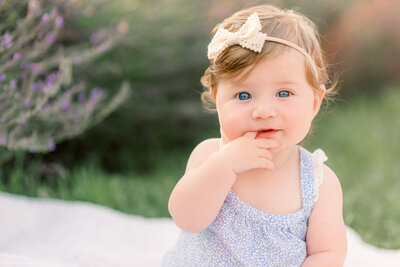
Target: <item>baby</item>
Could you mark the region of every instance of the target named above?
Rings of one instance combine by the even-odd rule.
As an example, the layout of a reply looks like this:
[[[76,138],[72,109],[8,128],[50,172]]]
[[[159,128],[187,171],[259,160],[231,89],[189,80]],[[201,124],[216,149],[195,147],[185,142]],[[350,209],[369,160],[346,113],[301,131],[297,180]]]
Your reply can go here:
[[[220,125],[221,137],[203,141],[193,151],[188,161],[185,173],[172,191],[169,202],[169,210],[173,219],[182,232],[175,247],[168,251],[163,260],[162,266],[343,266],[346,253],[346,232],[342,214],[342,191],[339,181],[334,172],[323,163],[327,158],[320,148],[313,153],[298,145],[307,135],[324,99],[329,98],[334,92],[334,85],[327,90],[325,86],[329,80],[315,25],[309,19],[291,10],[286,11],[267,5],[241,10],[214,27],[212,40],[208,47],[209,66],[202,78],[202,82],[206,89],[202,96],[204,103],[215,103]]]

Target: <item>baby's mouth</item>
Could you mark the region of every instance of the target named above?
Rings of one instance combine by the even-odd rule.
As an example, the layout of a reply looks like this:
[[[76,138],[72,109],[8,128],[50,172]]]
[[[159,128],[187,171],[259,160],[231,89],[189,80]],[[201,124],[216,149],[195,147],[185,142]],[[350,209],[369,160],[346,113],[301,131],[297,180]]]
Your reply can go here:
[[[280,131],[281,130],[275,129],[264,129],[257,131],[256,139],[259,138],[270,138]]]

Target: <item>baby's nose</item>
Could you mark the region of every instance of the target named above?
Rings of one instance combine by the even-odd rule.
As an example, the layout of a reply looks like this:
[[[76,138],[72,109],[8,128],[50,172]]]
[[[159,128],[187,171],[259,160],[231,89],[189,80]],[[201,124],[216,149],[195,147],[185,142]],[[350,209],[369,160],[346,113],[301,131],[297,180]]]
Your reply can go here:
[[[272,103],[268,103],[264,102],[262,103],[258,103],[255,107],[252,115],[254,119],[266,119],[271,118],[276,116],[276,111]]]

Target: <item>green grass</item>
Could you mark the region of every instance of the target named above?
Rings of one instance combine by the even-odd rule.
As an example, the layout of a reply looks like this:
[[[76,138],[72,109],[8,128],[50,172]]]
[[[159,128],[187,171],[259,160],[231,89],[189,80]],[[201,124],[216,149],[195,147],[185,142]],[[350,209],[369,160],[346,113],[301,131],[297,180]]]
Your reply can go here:
[[[326,163],[335,171],[341,182],[344,196],[344,217],[346,224],[356,230],[366,242],[385,248],[400,249],[400,164],[400,146],[398,141],[400,134],[400,90],[389,90],[380,96],[372,98],[359,97],[333,105],[327,112],[322,111],[315,123],[312,136],[306,146],[310,151],[321,147],[330,158]],[[95,162],[89,163],[71,170],[68,177],[55,183],[41,183],[35,179],[37,168],[33,162],[26,174],[16,168],[7,184],[0,183],[0,190],[25,195],[87,201],[105,205],[128,213],[154,217],[168,217],[167,204],[170,192],[183,173],[190,151],[169,151],[157,157],[159,162],[152,172],[146,175],[133,173],[125,175],[103,173]]]
[[[333,169],[341,181],[344,198],[344,215],[345,223],[355,229],[366,242],[385,248],[400,248],[400,164],[400,147],[399,143],[400,129],[400,91],[388,90],[383,95],[370,99],[363,97],[354,98],[346,103],[337,106],[332,110],[321,116],[314,130],[309,147],[313,148],[322,147],[330,159],[325,163]]]
[[[0,191],[2,191],[35,197],[48,198],[58,198],[68,200],[75,200],[92,202],[110,207],[127,213],[141,215],[148,217],[169,217],[167,206],[169,195],[178,180],[183,174],[187,157],[189,152],[176,151],[170,153],[162,159],[160,154],[160,162],[151,173],[145,174],[132,173],[123,175],[119,174],[107,174],[101,171],[100,168],[96,162],[90,162],[85,165],[72,170],[67,177],[53,181],[42,182],[38,181],[36,172],[38,168],[37,163],[31,164],[29,169],[25,172],[20,172],[21,168],[15,168],[11,175],[8,183],[6,184],[0,180]]]

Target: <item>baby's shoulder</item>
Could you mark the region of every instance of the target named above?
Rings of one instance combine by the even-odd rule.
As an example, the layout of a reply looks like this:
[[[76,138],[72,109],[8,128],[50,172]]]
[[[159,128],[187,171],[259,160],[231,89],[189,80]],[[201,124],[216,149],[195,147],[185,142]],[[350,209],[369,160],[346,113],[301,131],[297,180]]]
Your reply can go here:
[[[220,138],[210,138],[201,142],[196,146],[192,152],[192,156],[194,154],[198,155],[197,154],[207,153],[210,154],[219,150],[219,146]]]
[[[328,188],[332,187],[332,186],[336,188],[341,187],[340,184],[340,182],[337,176],[334,171],[325,164],[323,164],[323,170],[324,180],[326,183],[325,187],[329,187]]]
[[[340,182],[337,176],[333,170],[327,166],[328,165],[323,164],[323,172],[324,180],[319,190],[320,199],[317,203],[325,202],[334,203],[337,205],[342,203],[342,190]]]
[[[211,138],[203,141],[196,146],[192,152],[188,160],[187,166],[186,167],[186,171],[190,169],[195,168],[199,166],[213,153],[219,150],[219,145],[220,139],[218,138]]]

